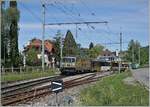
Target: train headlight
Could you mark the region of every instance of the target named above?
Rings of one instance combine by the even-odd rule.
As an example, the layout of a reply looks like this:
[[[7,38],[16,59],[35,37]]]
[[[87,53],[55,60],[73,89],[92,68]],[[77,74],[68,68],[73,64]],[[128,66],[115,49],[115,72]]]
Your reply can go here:
[[[75,63],[72,63],[72,66],[75,66]]]

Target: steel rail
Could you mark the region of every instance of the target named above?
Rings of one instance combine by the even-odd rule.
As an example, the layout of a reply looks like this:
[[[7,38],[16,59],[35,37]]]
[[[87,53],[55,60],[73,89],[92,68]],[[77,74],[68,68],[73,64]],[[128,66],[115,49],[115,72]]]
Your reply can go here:
[[[35,98],[36,97],[45,95],[53,93],[50,91],[50,85],[49,85],[42,87],[38,89],[30,91],[31,92],[26,93],[22,93],[22,96],[20,95],[14,97],[17,97],[12,100],[10,100],[11,98],[12,97],[8,98],[3,99],[2,97],[2,105],[11,105],[16,103],[19,102],[26,100],[28,100],[32,98]],[[112,73],[108,74],[106,74],[99,77],[95,77],[93,74],[86,76],[88,75],[81,77],[83,78],[79,77],[77,80],[77,78],[72,80],[65,81],[64,84],[65,89],[80,85],[88,83],[97,81],[98,79],[99,78],[100,78],[111,75]],[[36,95],[35,93],[36,90]],[[24,95],[26,94],[26,96]],[[83,79],[84,78],[86,79]]]
[[[31,88],[34,86],[39,85],[44,83],[49,82],[52,80],[56,79],[57,78],[62,78],[65,76],[57,76],[53,77],[49,77],[36,80],[24,82],[25,83],[20,83],[8,86],[4,87],[1,88],[1,96],[5,96],[9,94],[9,92],[11,96],[13,93],[14,92],[21,91],[28,88],[30,89]]]

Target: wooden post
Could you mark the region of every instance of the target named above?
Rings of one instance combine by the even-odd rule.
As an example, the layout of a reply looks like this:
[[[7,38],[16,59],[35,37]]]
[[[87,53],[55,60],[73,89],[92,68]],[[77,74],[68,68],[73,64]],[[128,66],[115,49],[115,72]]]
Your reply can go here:
[[[22,71],[22,67],[20,67],[20,74]]]
[[[13,67],[12,65],[12,74],[14,72]]]
[[[5,74],[5,70],[4,66],[2,66],[2,70],[3,74]]]

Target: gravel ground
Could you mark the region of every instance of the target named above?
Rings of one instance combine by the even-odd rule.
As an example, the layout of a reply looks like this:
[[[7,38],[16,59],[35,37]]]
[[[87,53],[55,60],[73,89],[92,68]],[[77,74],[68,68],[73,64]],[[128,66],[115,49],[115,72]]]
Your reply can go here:
[[[80,91],[85,89],[85,88],[95,84],[97,82],[94,82],[86,84],[82,85],[76,86],[75,87],[63,90],[63,92],[60,92],[57,96],[58,99],[57,100],[59,106],[77,106],[81,105],[81,103],[79,99],[79,95]],[[48,95],[44,97],[34,99],[34,100],[22,103],[23,104],[19,104],[19,106],[56,106],[56,94],[54,93],[49,95]],[[78,78],[84,75],[85,77],[85,75],[89,75],[91,73],[87,73],[89,74],[85,74],[76,76],[72,76],[62,79],[65,81],[75,78]],[[99,77],[103,75],[109,74],[109,72],[106,72],[102,74],[101,73],[97,73],[97,76],[95,77]]]
[[[85,89],[87,87],[95,84],[97,82],[93,82],[93,83],[86,84],[74,87],[69,89],[65,89],[64,91],[57,94],[57,101],[59,106],[77,106],[81,105],[81,103],[79,99],[77,98],[79,98],[79,94],[81,90]],[[56,106],[56,94],[54,93],[55,94],[48,95],[44,97],[37,99],[31,102],[27,102],[23,104],[19,104],[19,106]]]

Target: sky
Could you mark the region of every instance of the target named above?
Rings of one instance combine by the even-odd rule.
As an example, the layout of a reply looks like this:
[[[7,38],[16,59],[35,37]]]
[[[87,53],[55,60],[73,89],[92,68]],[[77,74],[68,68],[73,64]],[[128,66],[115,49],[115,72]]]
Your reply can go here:
[[[107,48],[113,51],[120,48],[118,44],[108,44],[113,43],[119,42],[119,33],[122,32],[123,42],[123,50],[126,50],[128,46],[128,42],[132,39],[137,40],[144,46],[148,45],[148,0],[42,0],[44,1],[36,0],[28,0],[20,1],[18,0],[18,8],[20,12],[19,31],[19,49],[22,50],[24,45],[28,44],[28,41],[34,38],[42,39],[42,24],[41,20],[43,19],[42,14],[42,3],[46,4],[46,14],[45,22],[46,24],[50,23],[65,22],[72,22],[95,21],[108,21],[108,24],[100,23],[102,24],[79,25],[77,26],[78,30],[76,29],[76,25],[65,25],[45,26],[45,39],[49,39],[51,40],[55,37],[58,30],[60,30],[64,38],[65,37],[67,30],[71,30],[77,43],[81,44],[81,47],[89,47],[90,42],[93,42],[95,44],[103,44]],[[76,36],[76,31],[78,32]]]

